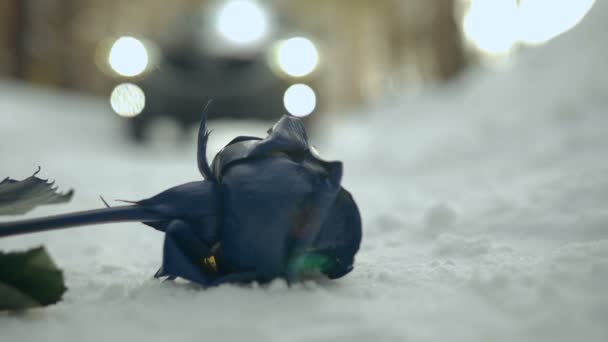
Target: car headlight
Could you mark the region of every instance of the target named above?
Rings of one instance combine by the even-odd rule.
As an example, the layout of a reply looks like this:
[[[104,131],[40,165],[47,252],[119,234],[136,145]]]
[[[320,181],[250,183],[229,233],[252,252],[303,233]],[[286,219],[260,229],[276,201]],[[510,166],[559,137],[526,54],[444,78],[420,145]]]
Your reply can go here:
[[[313,72],[317,66],[319,61],[319,56],[317,48],[311,40],[303,37],[294,37],[289,39],[279,42],[276,49],[276,62],[281,70],[283,72],[292,77],[303,77]]]
[[[149,54],[144,44],[139,39],[128,36],[119,37],[113,44],[108,55],[108,62],[111,68],[117,73],[122,76],[131,77],[137,76],[144,72],[148,66],[149,62]]]

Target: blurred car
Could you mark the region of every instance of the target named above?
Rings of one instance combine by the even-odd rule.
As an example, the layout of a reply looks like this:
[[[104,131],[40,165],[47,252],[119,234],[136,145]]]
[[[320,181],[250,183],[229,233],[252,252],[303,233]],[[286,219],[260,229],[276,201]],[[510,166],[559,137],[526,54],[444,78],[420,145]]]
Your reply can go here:
[[[147,128],[153,120],[163,117],[175,119],[184,130],[200,120],[203,108],[209,100],[214,101],[208,112],[208,118],[264,119],[273,121],[287,112],[300,116],[309,115],[316,107],[316,96],[312,88],[300,83],[302,78],[309,76],[314,70],[318,61],[317,47],[307,38],[297,36],[281,40],[289,30],[256,2],[240,0],[213,3],[202,8],[199,12],[181,17],[165,31],[162,36],[153,41],[127,36],[116,39],[110,49],[108,60],[111,71],[118,75],[118,84],[111,96],[112,107],[117,114],[129,117],[128,124],[130,135],[135,141],[145,141]]]

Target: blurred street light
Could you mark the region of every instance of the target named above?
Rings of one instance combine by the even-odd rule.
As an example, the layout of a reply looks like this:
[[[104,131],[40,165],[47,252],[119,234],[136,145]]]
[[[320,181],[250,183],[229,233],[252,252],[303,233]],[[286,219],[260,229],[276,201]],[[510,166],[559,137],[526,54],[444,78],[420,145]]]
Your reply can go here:
[[[516,29],[516,25],[518,13],[518,8],[516,0],[472,0],[468,11],[465,16],[463,26],[464,32],[468,39],[472,41],[478,49],[488,54],[494,55],[505,54],[511,50],[518,40]]]
[[[574,27],[581,21],[594,4],[595,0],[520,0],[519,8],[520,12],[521,41],[528,44],[541,44]]]
[[[543,43],[567,31],[580,22],[593,5],[596,0],[481,0],[470,0],[470,6],[464,18],[463,29],[466,36],[478,49],[490,55],[502,55],[508,53],[519,43],[532,45]]]
[[[303,84],[294,84],[288,88],[285,92],[283,101],[286,109],[290,114],[299,117],[304,117],[312,113],[316,107],[316,94],[310,86]]]
[[[267,33],[269,24],[266,11],[256,2],[247,0],[232,0],[221,6],[217,19],[217,30],[223,38],[233,43],[240,44],[251,44],[263,40]]]

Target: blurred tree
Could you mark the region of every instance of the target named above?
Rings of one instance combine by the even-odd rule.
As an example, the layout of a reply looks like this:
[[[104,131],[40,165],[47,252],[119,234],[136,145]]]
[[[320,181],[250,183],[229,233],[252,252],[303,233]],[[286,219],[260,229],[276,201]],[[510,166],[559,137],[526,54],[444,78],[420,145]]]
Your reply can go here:
[[[465,49],[460,24],[461,20],[457,20],[458,11],[455,0],[440,0],[434,2],[435,9],[431,27],[430,39],[434,44],[434,52],[437,62],[437,76],[441,79],[450,79],[458,75],[465,67],[467,63]],[[458,19],[462,18],[459,15]]]
[[[24,70],[24,52],[23,39],[24,13],[24,2],[20,0],[7,0],[0,2],[0,75],[7,75],[15,77],[22,77]]]

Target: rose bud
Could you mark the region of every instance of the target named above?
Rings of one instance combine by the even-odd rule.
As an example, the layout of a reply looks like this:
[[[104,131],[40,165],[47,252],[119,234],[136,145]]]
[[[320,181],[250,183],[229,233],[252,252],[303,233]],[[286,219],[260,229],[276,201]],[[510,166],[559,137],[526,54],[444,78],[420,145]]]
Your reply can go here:
[[[323,162],[309,145],[303,123],[295,117],[284,116],[271,130],[267,139],[240,137],[234,140],[216,155],[212,165],[213,175],[221,189],[223,208],[223,223],[220,243],[225,263],[238,270],[254,270],[259,280],[268,280],[285,275],[289,280],[302,274],[302,267],[310,263],[311,254],[324,266],[318,270],[332,277],[340,277],[351,270],[361,239],[361,224],[358,210],[350,194],[340,186],[342,174],[342,162]]]

